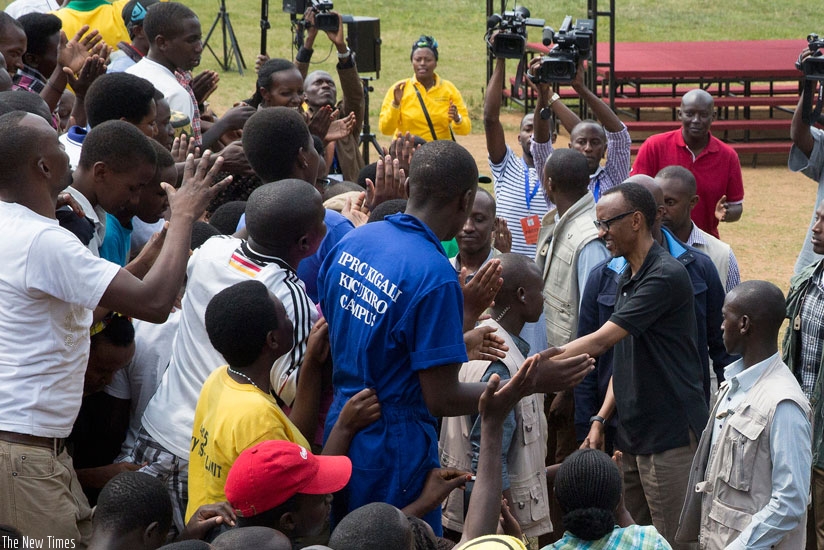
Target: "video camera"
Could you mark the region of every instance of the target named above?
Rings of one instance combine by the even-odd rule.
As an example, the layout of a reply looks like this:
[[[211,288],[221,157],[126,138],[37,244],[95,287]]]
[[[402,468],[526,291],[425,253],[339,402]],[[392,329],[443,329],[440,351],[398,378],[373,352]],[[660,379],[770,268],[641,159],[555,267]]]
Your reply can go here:
[[[505,11],[503,15],[495,14],[488,17],[486,39],[494,57],[498,58],[521,59],[525,52],[527,33],[527,26],[542,27],[546,22],[542,19],[535,19],[530,17],[530,12],[525,6],[517,6],[511,11]],[[495,30],[501,31],[495,35],[494,42],[490,43],[490,37]]]
[[[589,59],[593,45],[594,21],[589,19],[578,19],[573,28],[571,16],[566,16],[557,34],[549,27],[544,27],[542,37],[542,43],[547,46],[554,42],[555,46],[551,49],[547,55],[542,57],[540,66],[537,73],[527,75],[534,83],[569,83],[573,81],[576,75],[579,61],[583,59]]]
[[[321,31],[337,32],[339,23],[338,15],[330,12],[333,10],[333,2],[328,0],[315,0],[313,6],[316,11],[315,18],[315,26]]]
[[[796,68],[802,71],[807,80],[824,81],[824,56],[820,50],[824,47],[824,39],[822,39],[816,34],[811,34],[807,36],[808,45],[811,55],[802,62],[800,60],[796,62]]]

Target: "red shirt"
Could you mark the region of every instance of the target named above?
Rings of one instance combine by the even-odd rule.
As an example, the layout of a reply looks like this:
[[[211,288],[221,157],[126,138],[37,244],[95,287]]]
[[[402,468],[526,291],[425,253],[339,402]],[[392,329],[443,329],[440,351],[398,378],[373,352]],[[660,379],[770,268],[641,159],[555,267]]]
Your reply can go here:
[[[681,128],[672,131],[652,136],[643,143],[632,167],[631,174],[645,174],[653,177],[666,166],[679,165],[690,170],[696,178],[699,201],[691,213],[691,218],[699,228],[719,238],[718,221],[715,215],[715,207],[720,198],[725,194],[729,203],[741,203],[744,197],[743,181],[738,155],[732,148],[710,134],[708,144],[695,159],[683,139]]]

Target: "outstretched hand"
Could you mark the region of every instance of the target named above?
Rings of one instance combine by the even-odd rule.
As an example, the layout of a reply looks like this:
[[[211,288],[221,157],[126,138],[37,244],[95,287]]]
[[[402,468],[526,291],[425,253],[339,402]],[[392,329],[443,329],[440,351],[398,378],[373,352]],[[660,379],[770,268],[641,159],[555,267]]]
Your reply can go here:
[[[449,468],[435,468],[429,471],[420,495],[415,501],[402,510],[405,515],[418,517],[422,517],[439,506],[453,490],[464,487],[471,476],[470,472]]]
[[[221,170],[223,163],[222,157],[218,157],[209,169],[212,152],[208,150],[203,155],[201,160],[195,168],[194,155],[190,154],[186,158],[182,185],[177,190],[168,182],[161,183],[168,196],[170,208],[173,216],[180,212],[195,219],[199,219],[212,199],[233,180],[231,175],[215,183],[215,178]]]
[[[368,221],[370,212],[366,204],[366,192],[361,192],[356,200],[353,201],[351,197],[347,199],[346,204],[340,213],[351,222],[356,227],[366,224]]]
[[[531,394],[532,380],[534,378],[539,355],[533,355],[526,359],[517,372],[504,386],[500,387],[500,378],[496,373],[491,376],[479,400],[479,411],[483,422],[491,420],[502,423],[516,403],[523,397]]]
[[[195,160],[199,159],[201,156],[201,151],[196,145],[194,138],[189,138],[186,134],[181,134],[179,137],[175,137],[171,148],[172,156],[176,162],[185,162],[189,155],[192,155]]]
[[[482,325],[464,333],[464,342],[466,346],[469,360],[481,360],[494,361],[506,357],[506,353],[509,349],[505,343],[504,339],[495,333],[497,329],[488,325]]]
[[[587,374],[593,370],[595,359],[586,354],[576,356],[564,359],[552,359],[562,353],[565,349],[552,347],[538,354],[539,383],[534,392],[549,393],[556,393],[573,387],[582,381]]]
[[[231,505],[227,502],[203,505],[198,508],[186,525],[178,540],[195,539],[201,540],[208,534],[210,530],[219,525],[224,524],[231,526],[235,526],[237,518]]]

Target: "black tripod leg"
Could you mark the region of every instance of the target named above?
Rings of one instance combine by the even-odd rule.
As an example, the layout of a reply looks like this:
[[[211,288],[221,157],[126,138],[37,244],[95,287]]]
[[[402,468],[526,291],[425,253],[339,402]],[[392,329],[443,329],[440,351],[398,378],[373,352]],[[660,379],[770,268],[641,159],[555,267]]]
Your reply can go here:
[[[236,62],[237,62],[239,74],[243,76],[243,70],[246,66],[238,43],[237,38],[232,26],[228,12],[226,15],[226,19],[232,51],[233,51]]]
[[[221,64],[221,60],[215,52],[209,42],[218,24],[222,19],[222,14],[220,11],[215,18],[205,39],[203,42],[203,48],[209,50],[215,58],[223,70],[226,70],[226,67]]]

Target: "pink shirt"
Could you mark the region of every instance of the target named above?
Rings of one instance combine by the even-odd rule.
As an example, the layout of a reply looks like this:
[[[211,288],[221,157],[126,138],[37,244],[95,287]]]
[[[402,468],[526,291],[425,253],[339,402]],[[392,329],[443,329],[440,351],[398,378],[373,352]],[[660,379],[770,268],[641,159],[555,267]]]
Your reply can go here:
[[[679,129],[652,136],[643,143],[632,167],[631,174],[646,174],[653,177],[666,166],[679,165],[690,170],[696,178],[698,195],[700,199],[691,214],[692,219],[699,228],[718,238],[718,221],[714,214],[716,205],[720,198],[725,194],[729,203],[742,203],[744,196],[743,181],[738,154],[730,147],[710,134],[709,144],[696,158],[687,146]]]

